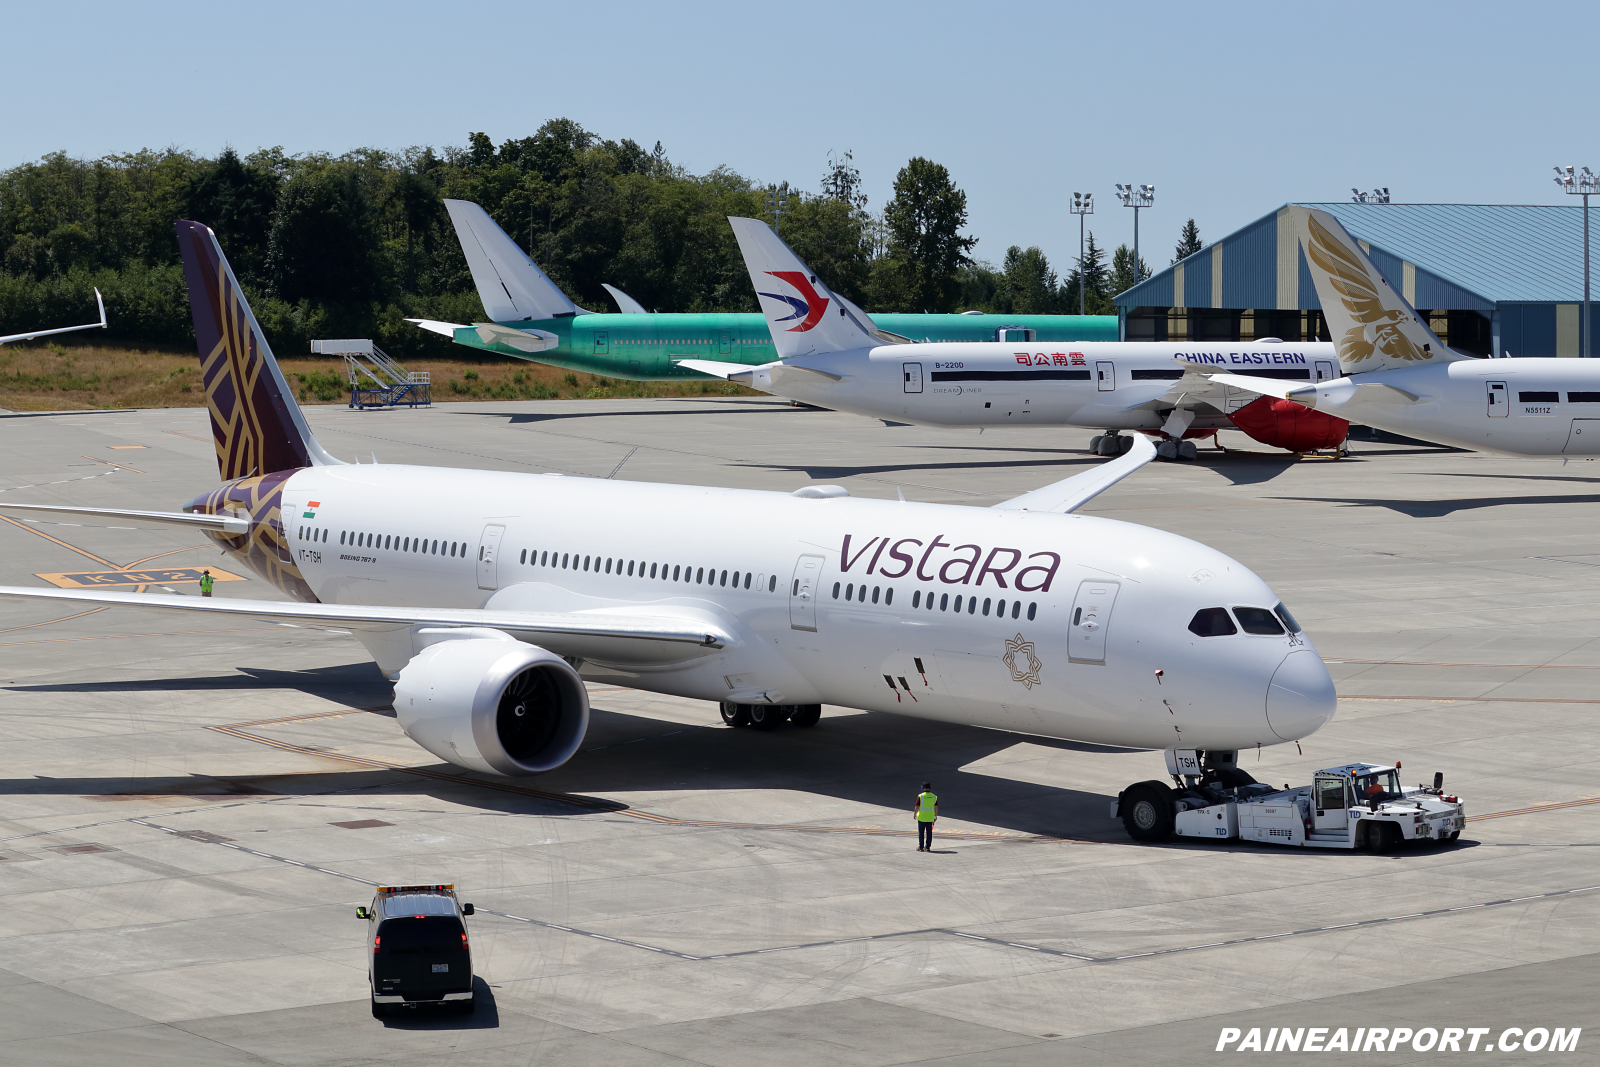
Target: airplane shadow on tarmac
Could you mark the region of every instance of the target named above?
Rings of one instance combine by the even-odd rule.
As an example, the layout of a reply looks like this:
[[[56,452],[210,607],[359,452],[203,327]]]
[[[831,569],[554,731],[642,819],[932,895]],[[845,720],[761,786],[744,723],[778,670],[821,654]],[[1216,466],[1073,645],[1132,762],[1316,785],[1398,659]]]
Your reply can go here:
[[[1414,518],[1443,517],[1457,512],[1504,506],[1532,504],[1560,504],[1565,505],[1600,502],[1600,494],[1556,495],[1499,497],[1477,497],[1425,500],[1327,497],[1288,497],[1274,498],[1279,500],[1361,507],[1387,508]]]
[[[1119,753],[1133,750],[1026,736],[883,713],[825,713],[817,727],[801,728],[786,724],[770,732],[724,726],[709,702],[704,723],[688,725],[607,709],[605,692],[597,693],[585,746],[561,769],[531,778],[498,779],[442,764],[417,766],[416,771],[451,775],[445,781],[400,769],[351,769],[262,776],[198,775],[0,779],[0,795],[55,794],[117,799],[134,796],[306,795],[314,793],[380,791],[438,796],[487,810],[554,815],[593,814],[596,806],[564,803],[548,794],[570,793],[597,800],[649,792],[748,792],[751,811],[721,811],[718,819],[767,824],[805,823],[853,824],[865,816],[858,804],[889,810],[864,814],[876,825],[910,831],[913,800],[923,781],[932,781],[946,817],[1004,832],[1050,836],[1121,838],[1122,828],[1108,817],[1109,795],[1008,778],[1002,764],[990,772],[971,765],[1023,743],[1064,752]],[[4,687],[14,693],[151,693],[165,691],[296,690],[389,717],[390,690],[369,662],[302,672],[241,668],[238,675]],[[807,800],[786,814],[777,790],[836,799],[837,816]],[[294,725],[297,744],[319,728],[313,720]],[[1147,777],[1161,777],[1161,758],[1152,752]],[[537,793],[527,796],[494,785],[523,787]],[[485,781],[480,788],[461,778]]]

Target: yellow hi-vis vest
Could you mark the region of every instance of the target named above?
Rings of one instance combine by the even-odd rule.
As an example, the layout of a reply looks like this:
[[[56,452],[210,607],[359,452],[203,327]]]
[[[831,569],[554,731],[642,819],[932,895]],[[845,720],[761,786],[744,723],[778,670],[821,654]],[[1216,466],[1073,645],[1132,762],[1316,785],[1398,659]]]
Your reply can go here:
[[[923,792],[918,795],[918,808],[915,819],[920,822],[935,822],[935,810],[938,800],[937,796],[931,792]]]
[[[213,578],[209,575],[202,575],[200,585],[203,592],[209,593],[213,586]]]

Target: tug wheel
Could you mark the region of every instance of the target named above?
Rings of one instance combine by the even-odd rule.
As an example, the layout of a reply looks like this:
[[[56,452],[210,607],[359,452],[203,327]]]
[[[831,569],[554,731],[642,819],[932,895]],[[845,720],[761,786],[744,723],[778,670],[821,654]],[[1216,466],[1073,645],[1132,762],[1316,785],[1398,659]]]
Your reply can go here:
[[[1147,781],[1130,787],[1121,794],[1119,808],[1125,828],[1130,836],[1138,841],[1151,843],[1165,841],[1173,834],[1175,811],[1170,788],[1160,781]]]
[[[1399,828],[1391,823],[1372,823],[1367,826],[1366,842],[1368,850],[1374,854],[1383,854],[1392,851],[1397,843],[1399,836]]]

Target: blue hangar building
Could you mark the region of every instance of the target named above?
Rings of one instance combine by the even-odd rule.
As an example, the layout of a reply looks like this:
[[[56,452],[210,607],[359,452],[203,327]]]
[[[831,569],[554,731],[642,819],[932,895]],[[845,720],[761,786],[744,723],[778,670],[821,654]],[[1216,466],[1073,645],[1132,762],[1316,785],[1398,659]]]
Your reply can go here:
[[[1583,282],[1583,223],[1581,206],[1344,203],[1296,205],[1327,210],[1357,239],[1389,281],[1428,320],[1432,329],[1451,347],[1485,356],[1579,356]],[[1285,205],[1116,296],[1123,339],[1220,343],[1272,337],[1293,341],[1329,338],[1308,268]],[[1600,318],[1600,299],[1591,304],[1591,319]]]

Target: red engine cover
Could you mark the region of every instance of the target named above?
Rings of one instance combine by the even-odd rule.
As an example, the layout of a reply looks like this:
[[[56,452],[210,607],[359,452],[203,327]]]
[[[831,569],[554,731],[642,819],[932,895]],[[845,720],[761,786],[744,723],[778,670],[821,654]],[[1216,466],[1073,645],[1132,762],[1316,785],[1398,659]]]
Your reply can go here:
[[[1347,438],[1349,422],[1286,400],[1263,396],[1228,416],[1235,426],[1254,439],[1268,445],[1296,452],[1335,447]]]

